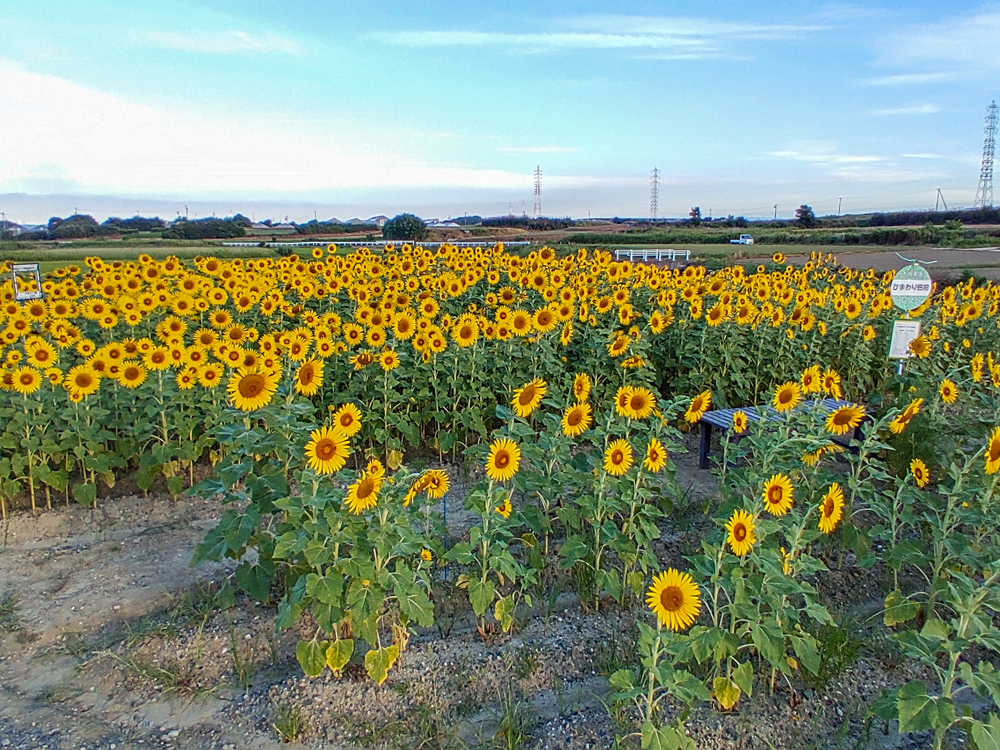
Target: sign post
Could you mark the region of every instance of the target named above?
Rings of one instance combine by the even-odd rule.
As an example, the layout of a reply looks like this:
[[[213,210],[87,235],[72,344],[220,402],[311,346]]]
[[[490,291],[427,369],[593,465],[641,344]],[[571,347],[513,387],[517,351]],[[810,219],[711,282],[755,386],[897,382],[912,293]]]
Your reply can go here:
[[[890,295],[894,305],[907,312],[907,317],[894,321],[888,357],[899,361],[897,374],[902,375],[904,361],[914,356],[909,348],[911,342],[921,334],[921,321],[908,319],[909,312],[923,305],[931,295],[933,283],[927,270],[917,261],[897,271],[891,283]]]
[[[16,263],[11,265],[11,271],[15,301],[19,302],[42,299],[43,295],[40,273],[38,263]]]

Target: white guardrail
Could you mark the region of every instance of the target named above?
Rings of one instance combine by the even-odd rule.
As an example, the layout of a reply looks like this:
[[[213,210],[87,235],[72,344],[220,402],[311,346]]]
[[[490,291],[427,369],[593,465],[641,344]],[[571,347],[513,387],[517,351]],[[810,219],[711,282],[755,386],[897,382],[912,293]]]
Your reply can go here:
[[[390,240],[386,241],[374,241],[370,242],[348,241],[343,242],[327,240],[321,241],[281,242],[274,241],[246,242],[222,242],[223,247],[325,247],[331,244],[335,244],[339,247],[383,247],[387,245],[398,247],[407,244],[426,247],[446,244],[461,247],[477,247],[492,246],[495,242],[460,241],[456,242],[426,242]],[[515,242],[503,242],[504,246],[529,246],[531,241],[517,241]]]
[[[640,261],[663,261],[676,262],[680,257],[687,263],[690,259],[690,250],[658,249],[615,249],[615,256],[616,260],[623,260],[627,259],[631,262]]]

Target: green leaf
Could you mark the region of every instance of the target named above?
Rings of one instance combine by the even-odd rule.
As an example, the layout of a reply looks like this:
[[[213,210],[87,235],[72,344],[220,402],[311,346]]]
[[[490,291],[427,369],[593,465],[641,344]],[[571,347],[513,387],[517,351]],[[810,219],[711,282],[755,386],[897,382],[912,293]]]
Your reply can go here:
[[[343,606],[343,577],[338,573],[334,572],[323,577],[312,573],[307,577],[306,586],[306,591],[308,595],[326,604],[337,607]]]
[[[82,505],[89,506],[95,505],[97,494],[97,488],[95,484],[89,483],[84,484],[78,484],[73,486],[72,493],[75,500]]]
[[[730,710],[736,704],[740,697],[742,692],[740,688],[735,682],[724,676],[720,676],[713,679],[713,694],[716,700],[724,710]]]
[[[318,677],[323,671],[326,666],[326,653],[328,645],[328,641],[314,641],[299,641],[296,647],[296,657],[305,674],[310,677]]]
[[[931,729],[947,728],[955,719],[954,704],[948,699],[931,696],[927,694],[926,684],[920,680],[914,680],[901,687],[897,699],[900,733],[905,733]]]
[[[399,646],[395,644],[388,647],[370,650],[365,656],[365,664],[366,670],[370,678],[375,681],[377,685],[381,685],[387,677],[388,670],[390,670],[399,657]]]
[[[326,652],[326,664],[336,676],[340,677],[341,671],[348,662],[353,654],[355,645],[353,639],[341,639],[330,644]]]
[[[508,633],[513,625],[513,618],[514,604],[513,593],[511,595],[497,599],[494,611],[494,617],[500,624],[504,633]]]
[[[885,609],[883,617],[884,624],[889,627],[906,622],[916,616],[920,609],[919,604],[907,601],[897,588],[889,594],[885,600]]]
[[[751,662],[747,661],[739,665],[732,673],[731,678],[740,689],[749,696],[752,696],[753,670]]]
[[[237,585],[249,595],[263,603],[268,601],[270,594],[270,584],[274,566],[270,566],[270,570],[260,563],[252,564],[244,561],[236,568],[235,577]]]
[[[810,673],[814,674],[818,674],[820,667],[820,659],[815,638],[809,634],[795,635],[791,638],[794,651],[796,655]]]
[[[488,578],[485,582],[478,578],[469,579],[468,586],[468,591],[470,602],[477,617],[482,617],[485,612],[495,598],[495,586]]]
[[[988,722],[973,721],[971,730],[969,733],[973,750],[1000,750],[1000,721],[995,714],[991,713],[988,716]]]
[[[656,728],[651,722],[647,721],[642,724],[641,731],[641,750],[695,750],[696,747],[692,739],[673,727],[667,726]]]

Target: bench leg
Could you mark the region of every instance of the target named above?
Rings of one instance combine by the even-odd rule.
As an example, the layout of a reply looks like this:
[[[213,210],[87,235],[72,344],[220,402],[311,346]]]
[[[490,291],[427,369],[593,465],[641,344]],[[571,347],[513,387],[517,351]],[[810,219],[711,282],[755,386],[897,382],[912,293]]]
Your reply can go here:
[[[701,422],[701,435],[699,461],[699,468],[706,469],[710,468],[709,456],[711,448],[711,441],[712,425],[706,422]]]

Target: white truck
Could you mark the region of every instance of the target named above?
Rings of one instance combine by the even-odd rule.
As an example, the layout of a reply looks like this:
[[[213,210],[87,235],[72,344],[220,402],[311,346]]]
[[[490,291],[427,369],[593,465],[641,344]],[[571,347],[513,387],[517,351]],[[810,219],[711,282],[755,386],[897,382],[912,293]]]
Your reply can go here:
[[[749,245],[754,245],[754,240],[752,236],[748,234],[741,234],[739,238],[730,240],[730,244]]]

